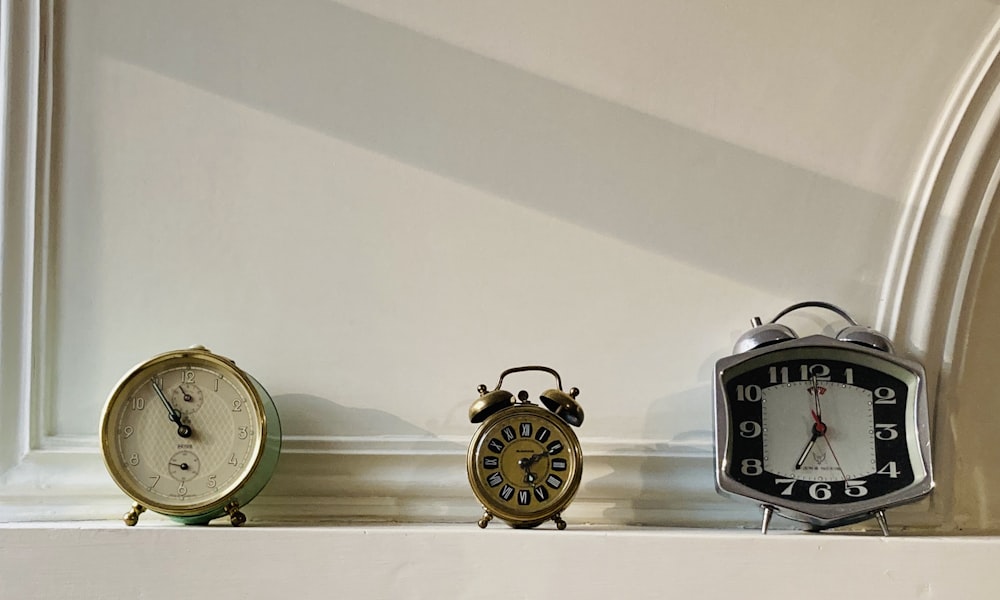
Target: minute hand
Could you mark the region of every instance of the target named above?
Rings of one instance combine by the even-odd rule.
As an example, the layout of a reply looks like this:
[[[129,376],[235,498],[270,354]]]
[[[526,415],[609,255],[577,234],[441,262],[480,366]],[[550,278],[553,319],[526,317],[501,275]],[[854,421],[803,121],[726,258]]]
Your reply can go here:
[[[169,420],[177,425],[177,432],[180,437],[185,438],[190,437],[192,433],[191,428],[187,425],[183,424],[181,420],[181,413],[170,404],[159,385],[154,380],[151,385],[155,391],[167,410]]]

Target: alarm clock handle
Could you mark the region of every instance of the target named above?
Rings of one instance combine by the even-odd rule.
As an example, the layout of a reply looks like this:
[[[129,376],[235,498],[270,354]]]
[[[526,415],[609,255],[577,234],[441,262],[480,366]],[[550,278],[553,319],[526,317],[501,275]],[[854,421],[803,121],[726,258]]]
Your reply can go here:
[[[830,303],[819,301],[804,301],[792,305],[779,312],[769,323],[774,324],[782,317],[796,310],[804,308],[821,308],[826,309],[837,314],[846,320],[853,326],[859,325],[848,313],[839,307]]]
[[[557,389],[562,391],[561,378],[559,374],[554,369],[544,366],[533,365],[529,366],[525,366],[509,368],[502,372],[495,390],[500,390],[504,378],[508,375],[515,373],[529,371],[539,371],[548,373],[554,376],[557,381]]]

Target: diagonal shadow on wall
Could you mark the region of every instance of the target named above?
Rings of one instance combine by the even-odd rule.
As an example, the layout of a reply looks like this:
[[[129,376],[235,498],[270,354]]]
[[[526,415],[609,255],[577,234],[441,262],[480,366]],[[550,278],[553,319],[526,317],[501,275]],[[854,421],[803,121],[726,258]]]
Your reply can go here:
[[[292,3],[261,3],[180,1],[168,3],[104,2],[71,35],[88,36],[110,58],[125,61],[556,217],[732,279],[791,295],[822,296],[825,290],[857,289],[860,299],[873,300],[898,212],[890,199],[608,101],[325,0],[302,0]],[[858,273],[858,265],[872,264],[872,274]],[[832,257],[828,263],[815,265],[816,255]]]

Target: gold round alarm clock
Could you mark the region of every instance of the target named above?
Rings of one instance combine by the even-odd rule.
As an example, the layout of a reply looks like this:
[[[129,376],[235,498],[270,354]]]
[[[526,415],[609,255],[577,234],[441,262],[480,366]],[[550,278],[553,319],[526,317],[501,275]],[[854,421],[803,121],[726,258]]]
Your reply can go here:
[[[155,356],[131,369],[113,388],[102,413],[99,438],[106,467],[118,487],[135,502],[123,519],[127,525],[135,525],[146,508],[188,524],[201,524],[227,514],[235,527],[247,520],[240,509],[256,496],[272,475],[280,453],[281,429],[277,411],[265,388],[231,360],[199,346]]]
[[[533,528],[551,518],[561,531],[567,525],[560,515],[571,502],[579,486],[582,475],[582,447],[571,426],[578,427],[583,423],[584,412],[576,400],[579,390],[573,387],[568,393],[563,391],[559,374],[551,368],[540,366],[525,366],[508,369],[502,373],[495,389],[489,392],[484,384],[479,386],[480,397],[469,410],[470,422],[481,424],[471,440],[467,457],[467,472],[473,492],[484,508],[484,514],[477,524],[484,529],[495,516],[516,528]],[[540,397],[543,407],[528,401],[528,393],[522,390],[516,396],[500,388],[505,376],[523,371],[541,371],[553,375],[557,381],[557,388],[545,391]]]

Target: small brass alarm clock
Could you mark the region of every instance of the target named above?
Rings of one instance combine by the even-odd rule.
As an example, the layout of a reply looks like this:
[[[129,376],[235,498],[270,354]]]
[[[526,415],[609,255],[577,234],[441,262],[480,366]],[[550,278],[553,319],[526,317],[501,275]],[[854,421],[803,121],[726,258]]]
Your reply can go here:
[[[119,488],[135,502],[122,519],[129,526],[135,525],[146,508],[187,524],[202,524],[226,514],[234,527],[247,521],[241,508],[253,499],[268,481],[277,463],[281,442],[281,427],[277,411],[265,388],[231,360],[199,346],[158,355],[132,368],[113,388],[102,413],[99,438],[106,467]]]
[[[812,301],[791,305],[766,324],[754,318],[753,327],[736,341],[735,354],[717,361],[715,386],[716,484],[721,492],[753,499],[763,507],[762,532],[766,533],[773,512],[820,530],[875,518],[884,536],[889,533],[885,509],[918,500],[933,488],[925,374],[922,365],[895,355],[889,339],[877,331],[858,325],[845,311],[829,303]],[[776,322],[791,311],[813,306],[833,311],[850,323],[834,338],[819,334],[799,339],[790,328]]]
[[[551,519],[561,531],[567,525],[560,515],[571,502],[579,486],[582,475],[582,448],[572,428],[582,425],[584,412],[576,400],[579,390],[572,387],[568,393],[563,391],[559,374],[551,368],[540,366],[524,366],[504,370],[495,389],[489,392],[484,384],[479,386],[480,397],[470,408],[469,415],[471,423],[481,423],[470,443],[467,458],[468,477],[474,494],[484,507],[484,515],[478,522],[479,527],[485,528],[494,516],[517,528],[531,528]],[[528,401],[528,392],[521,390],[516,397],[500,388],[507,375],[527,371],[543,371],[556,377],[557,387],[541,394],[540,399],[545,408]]]

